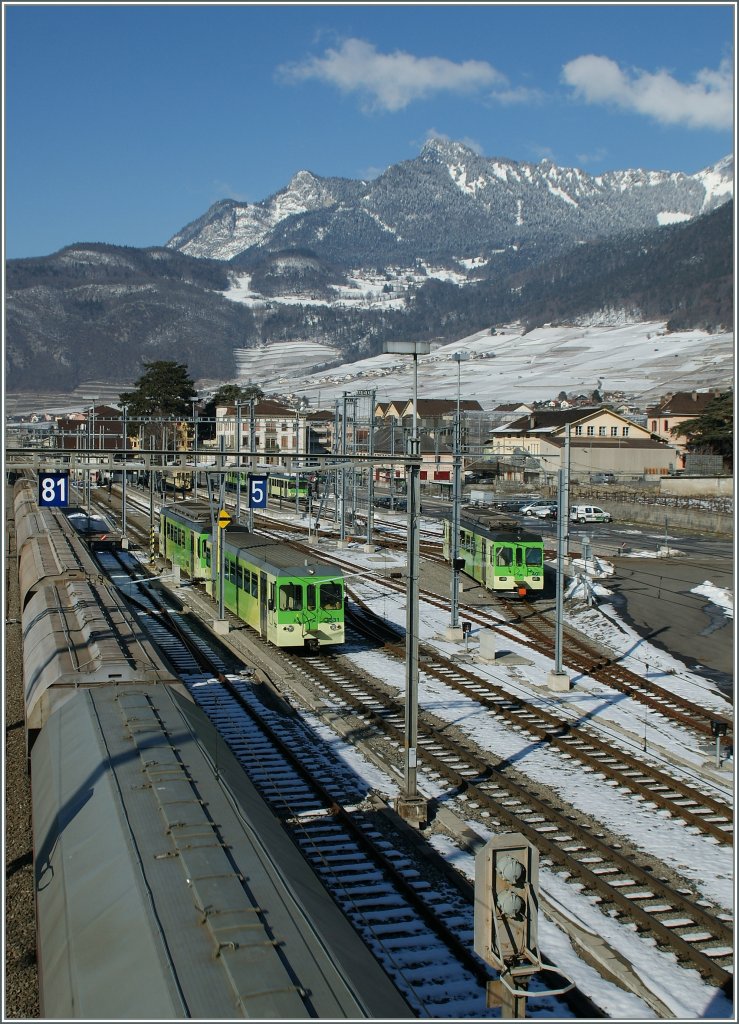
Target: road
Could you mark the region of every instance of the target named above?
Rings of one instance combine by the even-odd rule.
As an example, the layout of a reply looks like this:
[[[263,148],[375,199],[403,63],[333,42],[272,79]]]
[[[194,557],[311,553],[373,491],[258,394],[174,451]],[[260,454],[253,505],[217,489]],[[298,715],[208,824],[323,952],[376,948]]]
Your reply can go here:
[[[704,536],[665,534],[652,526],[641,528],[635,525],[595,524],[584,526],[569,524],[569,552],[574,557],[581,555],[583,538],[587,538],[595,555],[606,558],[614,565],[615,575],[604,584],[614,593],[613,604],[624,621],[655,646],[671,653],[697,674],[715,683],[727,697],[733,699],[734,634],[732,617],[727,617],[723,610],[704,596],[692,592],[694,588],[707,583],[733,593],[734,546],[727,540]],[[556,524],[545,524],[541,532],[556,540]],[[659,550],[664,548],[676,553],[656,558]],[[618,554],[621,546],[628,554]]]

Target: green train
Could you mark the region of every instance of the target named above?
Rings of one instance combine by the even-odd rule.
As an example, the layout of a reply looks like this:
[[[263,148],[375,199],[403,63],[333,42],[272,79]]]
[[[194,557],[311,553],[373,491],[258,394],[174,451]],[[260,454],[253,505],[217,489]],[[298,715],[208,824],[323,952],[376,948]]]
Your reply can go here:
[[[269,497],[287,500],[296,501],[296,475],[274,473],[265,471],[263,475],[267,476],[267,492]],[[311,490],[311,481],[302,475],[297,482],[297,494],[301,500],[306,499]],[[231,492],[236,492],[238,483],[238,472],[234,470],[226,474],[226,488]],[[248,473],[242,470],[241,475],[241,482],[242,490],[245,494],[248,486]]]
[[[283,542],[275,542],[235,524],[221,531],[224,564],[223,603],[225,607],[275,646],[301,648],[311,651],[344,643],[344,575],[340,568],[328,562],[304,559]],[[163,506],[160,512],[159,551],[165,560],[180,567],[185,574],[204,583],[206,591],[213,596],[220,592],[218,579],[213,577],[213,544],[210,508],[206,502],[180,502],[175,505]]]
[[[460,520],[459,559],[463,562],[462,571],[490,590],[522,598],[544,589],[544,546],[542,536],[524,530],[519,524],[496,513],[473,515],[466,515]],[[451,562],[451,522],[444,520],[443,556]]]

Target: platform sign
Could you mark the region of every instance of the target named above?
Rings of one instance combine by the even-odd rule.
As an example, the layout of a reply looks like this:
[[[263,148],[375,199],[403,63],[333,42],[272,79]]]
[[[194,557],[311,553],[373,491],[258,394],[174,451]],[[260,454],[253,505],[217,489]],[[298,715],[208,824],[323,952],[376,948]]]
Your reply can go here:
[[[69,501],[69,472],[48,472],[39,475],[39,482],[38,503],[39,507],[68,507]]]
[[[224,530],[232,522],[232,518],[226,509],[221,509],[218,514],[218,526]]]
[[[267,476],[249,476],[248,499],[248,508],[267,508]]]

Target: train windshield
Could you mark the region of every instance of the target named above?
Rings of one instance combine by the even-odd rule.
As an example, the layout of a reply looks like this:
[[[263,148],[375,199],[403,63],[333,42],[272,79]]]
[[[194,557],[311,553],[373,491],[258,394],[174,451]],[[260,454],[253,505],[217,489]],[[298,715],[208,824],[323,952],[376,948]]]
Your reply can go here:
[[[283,584],[279,587],[279,610],[284,611],[288,610],[293,611],[302,610],[303,600],[302,585],[289,583]]]
[[[342,604],[342,589],[340,583],[322,583],[320,589],[321,610],[337,610],[341,608]]]
[[[513,563],[513,548],[507,545],[498,547],[496,551],[496,559],[495,564],[498,566],[511,566]]]
[[[540,566],[542,563],[542,551],[540,548],[526,548],[526,564],[532,566]]]

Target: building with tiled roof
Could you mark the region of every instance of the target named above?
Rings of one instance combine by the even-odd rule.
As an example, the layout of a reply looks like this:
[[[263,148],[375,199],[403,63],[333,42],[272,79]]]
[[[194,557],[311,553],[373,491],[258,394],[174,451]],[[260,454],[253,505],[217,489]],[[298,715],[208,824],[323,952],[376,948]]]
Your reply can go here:
[[[677,456],[676,448],[653,436],[650,431],[607,407],[552,410],[536,410],[511,422],[493,429],[485,446],[485,453],[499,457],[525,456],[527,460],[537,459],[543,479],[551,477],[563,466],[567,431],[569,426],[570,479],[588,479],[598,473],[613,473],[617,480],[648,479],[668,474],[676,468]]]
[[[684,468],[687,443],[687,437],[679,433],[672,435],[672,429],[682,423],[702,415],[710,401],[717,397],[721,392],[679,392],[669,395],[656,405],[647,409],[647,421],[652,434],[668,442],[678,450],[679,468]]]

